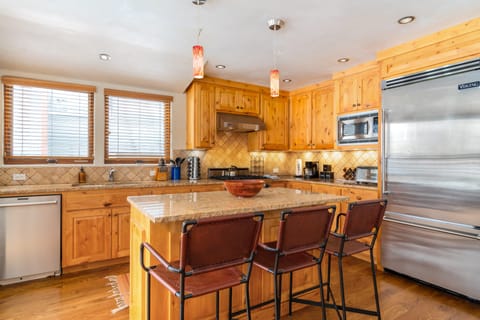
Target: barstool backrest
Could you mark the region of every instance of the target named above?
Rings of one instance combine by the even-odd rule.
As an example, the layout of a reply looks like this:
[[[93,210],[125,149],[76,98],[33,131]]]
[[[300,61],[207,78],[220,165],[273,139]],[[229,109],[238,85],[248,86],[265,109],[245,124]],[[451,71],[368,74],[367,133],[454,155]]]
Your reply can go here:
[[[277,248],[281,254],[291,254],[324,247],[328,237],[336,208],[333,204],[333,206],[318,206],[303,208],[298,208],[282,212],[279,229]]]
[[[343,233],[347,240],[352,240],[378,234],[377,233],[383,220],[383,218],[388,200],[383,199],[369,200],[354,202],[350,203],[348,211],[345,218]]]
[[[211,218],[185,221],[183,224],[180,249],[180,269],[187,268],[186,273],[195,274],[211,271],[250,262],[253,258],[253,254],[258,242],[264,215],[260,213],[250,213],[218,218]]]

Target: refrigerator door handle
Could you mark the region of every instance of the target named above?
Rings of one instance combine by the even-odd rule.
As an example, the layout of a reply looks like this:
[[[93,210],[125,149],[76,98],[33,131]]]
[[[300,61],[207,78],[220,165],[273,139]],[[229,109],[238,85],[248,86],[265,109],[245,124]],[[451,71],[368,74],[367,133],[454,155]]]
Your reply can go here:
[[[385,196],[386,195],[390,194],[390,191],[386,190],[386,183],[387,161],[386,162],[387,155],[387,147],[388,130],[387,123],[388,125],[387,119],[390,109],[383,109],[382,116],[382,133],[383,131],[381,144],[382,160],[382,166],[383,166],[381,171],[382,173],[382,192]]]
[[[387,221],[400,224],[424,229],[444,233],[460,236],[477,240],[480,240],[480,234],[475,234],[467,233],[440,228],[430,226],[421,224],[412,223],[392,218],[386,217],[384,217],[384,221]]]

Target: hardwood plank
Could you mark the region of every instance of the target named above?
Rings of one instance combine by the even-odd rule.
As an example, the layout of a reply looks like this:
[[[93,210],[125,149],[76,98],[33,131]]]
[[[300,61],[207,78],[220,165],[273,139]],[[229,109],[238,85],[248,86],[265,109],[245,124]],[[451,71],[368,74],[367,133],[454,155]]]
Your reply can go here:
[[[64,275],[59,277],[0,287],[0,320],[23,320],[27,319],[44,320],[50,319],[81,320],[93,319],[98,320],[128,320],[128,310],[123,310],[112,316],[111,311],[116,307],[113,299],[109,298],[107,282],[105,276],[128,272],[128,264],[109,267]],[[472,302],[468,300],[415,282],[395,274],[378,272],[378,278],[382,318],[387,320],[436,319],[456,319],[469,320],[480,319],[480,304]],[[346,258],[344,266],[347,304],[374,309],[372,285],[369,270],[369,266],[366,262],[353,258]],[[294,312],[292,317],[283,317],[282,319],[306,320],[321,319],[321,309],[316,307],[310,307]],[[348,320],[362,320],[373,319],[369,316],[348,313]],[[339,293],[337,287],[337,273],[332,272],[333,289],[338,303]],[[327,310],[327,319],[337,319],[333,310]],[[332,258],[332,271],[336,269],[336,260]],[[259,311],[253,311],[253,318],[258,319]]]

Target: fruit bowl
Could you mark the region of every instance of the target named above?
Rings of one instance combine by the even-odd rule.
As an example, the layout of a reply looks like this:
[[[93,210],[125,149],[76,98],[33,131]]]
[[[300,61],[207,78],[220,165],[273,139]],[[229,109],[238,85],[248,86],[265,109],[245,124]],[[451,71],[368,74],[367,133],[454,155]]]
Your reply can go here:
[[[265,184],[264,180],[256,179],[250,179],[246,180],[230,180],[224,181],[224,185],[227,191],[233,195],[239,197],[252,197],[259,193]]]

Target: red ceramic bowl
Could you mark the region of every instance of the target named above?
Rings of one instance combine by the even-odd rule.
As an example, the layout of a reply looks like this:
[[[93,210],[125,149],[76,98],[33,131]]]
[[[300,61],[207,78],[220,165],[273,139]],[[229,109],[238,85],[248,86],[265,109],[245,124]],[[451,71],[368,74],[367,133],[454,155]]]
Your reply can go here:
[[[252,197],[259,193],[262,188],[263,188],[264,184],[264,180],[254,179],[249,180],[228,180],[224,181],[224,185],[227,191],[233,195],[239,197]]]

